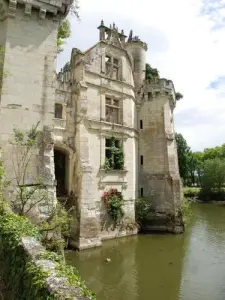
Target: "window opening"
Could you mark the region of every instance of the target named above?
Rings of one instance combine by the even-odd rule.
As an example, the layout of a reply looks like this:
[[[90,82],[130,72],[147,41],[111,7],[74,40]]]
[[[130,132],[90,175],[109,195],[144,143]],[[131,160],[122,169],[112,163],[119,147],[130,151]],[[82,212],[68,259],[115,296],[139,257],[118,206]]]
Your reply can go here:
[[[124,167],[124,155],[123,148],[121,144],[121,141],[112,137],[110,138],[106,138],[105,141],[105,169],[118,170],[122,170]]]
[[[55,118],[62,119],[62,117],[63,109],[62,104],[57,104],[56,102],[55,107]]]
[[[114,123],[119,124],[120,124],[119,112],[120,108],[120,100],[108,97],[106,97],[105,104],[105,118],[106,122]]]

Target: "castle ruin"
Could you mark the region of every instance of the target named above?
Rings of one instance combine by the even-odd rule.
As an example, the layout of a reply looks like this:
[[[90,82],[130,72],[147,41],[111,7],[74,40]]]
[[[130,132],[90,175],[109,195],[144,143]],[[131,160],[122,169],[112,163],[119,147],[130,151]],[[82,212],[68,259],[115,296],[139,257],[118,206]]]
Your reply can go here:
[[[139,197],[151,198],[154,210],[154,217],[144,230],[167,231],[177,233],[183,231],[181,208],[181,184],[179,175],[173,117],[173,112],[176,103],[174,86],[172,81],[164,79],[150,81],[145,78],[147,44],[131,33],[129,38],[114,25],[106,27],[102,21],[99,27],[99,41],[84,53],[76,48],[72,49],[70,62],[55,76],[55,65],[57,50],[56,40],[59,22],[67,13],[71,3],[59,0],[53,2],[45,1],[11,1],[0,0],[0,45],[4,47],[2,70],[7,70],[9,75],[1,77],[0,118],[0,146],[3,150],[3,158],[8,176],[12,173],[11,145],[8,141],[12,138],[14,126],[22,130],[27,130],[40,121],[41,140],[35,154],[27,184],[31,184],[36,175],[42,176],[52,205],[56,204],[57,199],[68,198],[71,206],[76,207],[73,211],[71,245],[79,249],[87,248],[101,245],[102,240],[117,237],[136,234],[135,219],[135,199]],[[124,199],[124,220],[121,226],[114,228],[101,198],[104,192],[112,187],[122,192]],[[116,148],[124,149],[124,160],[122,165],[110,151],[112,137]],[[44,217],[48,213],[45,203],[40,203],[36,211]],[[14,187],[8,190],[8,198],[12,197]]]

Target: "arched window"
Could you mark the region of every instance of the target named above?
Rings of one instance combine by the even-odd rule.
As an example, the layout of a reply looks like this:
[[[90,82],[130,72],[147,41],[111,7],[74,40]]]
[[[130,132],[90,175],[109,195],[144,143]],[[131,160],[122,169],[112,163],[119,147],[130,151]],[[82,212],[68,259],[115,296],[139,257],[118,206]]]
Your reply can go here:
[[[55,118],[62,119],[63,108],[62,104],[60,104],[56,103],[55,106]]]

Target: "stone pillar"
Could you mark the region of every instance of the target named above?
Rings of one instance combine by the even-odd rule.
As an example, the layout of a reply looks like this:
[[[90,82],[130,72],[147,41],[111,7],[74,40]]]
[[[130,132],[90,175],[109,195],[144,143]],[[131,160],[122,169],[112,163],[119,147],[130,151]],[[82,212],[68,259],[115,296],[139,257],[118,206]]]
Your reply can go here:
[[[28,1],[23,0],[19,2],[10,0],[8,1],[0,0],[0,45],[4,51],[0,58],[0,87],[1,91],[0,96],[0,146],[4,150],[3,156],[8,178],[13,178],[13,171],[11,155],[12,148],[9,142],[13,135],[13,128],[16,128],[24,132],[29,130],[39,122],[38,130],[44,135],[44,128],[48,128],[48,133],[53,130],[54,105],[55,101],[55,73],[57,49],[57,33],[60,20],[67,14],[69,7],[68,2],[56,0],[50,4],[42,1]],[[54,187],[54,174],[49,175],[54,169],[54,162],[50,143],[37,150],[36,157],[36,161],[32,161],[33,179],[45,172],[44,183],[48,186]],[[44,161],[43,167],[41,170],[39,163],[40,159]],[[47,176],[46,170],[47,166],[52,170]]]
[[[147,101],[143,99],[140,111],[140,119],[143,123],[143,129],[139,129],[139,150],[142,157],[143,164],[139,168],[139,189],[142,190],[144,197],[149,198],[152,203],[153,213],[148,223],[142,230],[149,231],[151,230],[172,232],[176,233],[183,232],[184,228],[182,217],[181,206],[182,197],[181,196],[181,183],[179,173],[177,153],[175,138],[173,119],[173,110],[175,106],[175,98],[173,84],[164,80],[160,80],[157,84],[148,84],[145,88],[145,92],[151,94]]]

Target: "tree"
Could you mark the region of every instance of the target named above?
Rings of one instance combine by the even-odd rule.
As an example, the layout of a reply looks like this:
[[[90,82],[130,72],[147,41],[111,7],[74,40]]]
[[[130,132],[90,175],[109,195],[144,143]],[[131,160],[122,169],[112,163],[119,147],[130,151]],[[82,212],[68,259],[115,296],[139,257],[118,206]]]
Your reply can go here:
[[[31,177],[31,166],[34,159],[36,146],[37,146],[37,139],[39,134],[38,129],[39,122],[34,126],[27,132],[23,132],[18,129],[14,128],[14,140],[11,142],[12,146],[12,161],[14,174],[14,180],[16,184],[15,194],[15,198],[12,202],[12,207],[15,213],[23,216],[28,215],[31,210],[40,203],[47,199],[48,195],[40,177],[33,178],[33,184],[27,184],[27,180]]]
[[[150,64],[146,64],[146,71],[145,76],[146,80],[160,79],[158,78],[160,78],[158,69],[156,68],[152,68]]]
[[[62,46],[65,44],[65,39],[69,38],[71,35],[71,25],[69,20],[67,19],[60,24],[58,31],[57,38],[57,49],[58,53],[62,52],[63,50]],[[79,9],[78,0],[73,0],[72,4],[70,8],[70,14],[75,15],[75,16],[78,20],[80,19],[79,14]]]
[[[64,21],[63,21],[59,27],[57,37],[57,49],[58,53],[62,52],[63,50],[62,46],[65,44],[65,39],[69,38],[71,34],[71,28],[69,20],[68,19]]]
[[[183,98],[183,96],[180,92],[176,92],[175,97],[177,101],[178,101]]]
[[[192,152],[193,162],[193,171],[195,174],[195,183],[196,183],[201,186],[202,186],[202,181],[203,167],[203,160],[204,156],[203,152],[197,151],[199,152]]]
[[[191,150],[183,136],[179,133],[176,133],[175,136],[177,147],[178,160],[179,168],[180,175],[184,182],[186,184],[189,174],[189,166],[191,154]]]
[[[202,183],[202,187],[203,191],[217,190],[220,192],[225,182],[225,159],[217,158],[213,158],[215,159],[209,159],[205,161],[204,160],[203,168]]]

